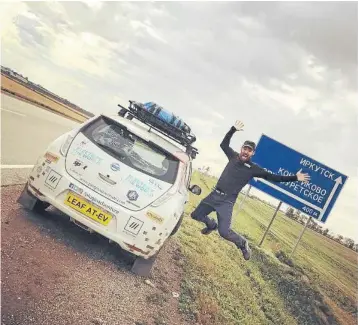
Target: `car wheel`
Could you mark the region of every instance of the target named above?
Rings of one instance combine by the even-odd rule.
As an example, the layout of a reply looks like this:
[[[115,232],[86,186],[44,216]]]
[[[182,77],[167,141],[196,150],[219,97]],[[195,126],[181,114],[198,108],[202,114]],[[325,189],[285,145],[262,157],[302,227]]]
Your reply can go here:
[[[137,256],[131,268],[131,272],[137,275],[145,277],[149,277],[151,273],[151,271],[155,263],[157,257],[159,253],[159,250],[157,253],[148,259],[145,259],[141,257]]]
[[[46,202],[44,202],[38,199],[28,191],[28,185],[26,182],[26,184],[18,199],[17,200],[18,203],[22,205],[25,209],[38,212],[42,212],[47,208],[51,205],[50,204]]]
[[[50,205],[49,203],[38,200],[35,204],[33,210],[33,211],[37,212],[41,213],[39,212],[44,212]]]
[[[179,219],[177,224],[175,226],[170,235],[171,236],[173,236],[179,229],[182,223],[184,216],[184,212]]]

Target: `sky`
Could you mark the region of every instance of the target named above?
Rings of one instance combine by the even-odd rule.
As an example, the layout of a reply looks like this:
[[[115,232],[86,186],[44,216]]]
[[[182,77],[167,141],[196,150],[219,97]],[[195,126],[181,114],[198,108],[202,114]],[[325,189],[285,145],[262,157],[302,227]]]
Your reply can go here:
[[[357,195],[358,189],[357,112],[357,4],[352,2],[104,2],[4,2],[0,3],[1,39],[1,64],[13,69],[37,83],[93,113],[117,113],[117,104],[128,105],[128,100],[154,101],[185,119],[198,138],[196,145],[200,151],[194,166],[210,166],[214,175],[219,175],[226,164],[226,158],[219,145],[225,134],[237,119],[245,123],[244,132],[234,135],[231,146],[238,151],[244,140],[250,139],[257,142],[262,132],[328,166],[341,172],[349,177],[324,228],[328,227],[334,232],[358,240],[358,222]],[[275,203],[279,202],[259,192],[260,196]]]

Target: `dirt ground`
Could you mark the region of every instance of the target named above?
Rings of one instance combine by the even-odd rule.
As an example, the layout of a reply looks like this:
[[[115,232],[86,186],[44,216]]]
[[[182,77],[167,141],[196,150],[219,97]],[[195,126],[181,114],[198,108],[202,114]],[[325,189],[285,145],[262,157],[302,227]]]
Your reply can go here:
[[[191,324],[178,310],[179,297],[173,297],[173,292],[179,293],[183,272],[181,266],[184,262],[175,238],[171,239],[160,253],[150,279],[155,288],[145,283],[145,278],[136,276],[129,271],[134,258],[98,235],[90,234],[71,223],[65,215],[52,208],[41,214],[26,211],[15,202],[22,189],[21,185],[1,188],[1,302],[2,324],[10,325],[21,324],[53,325],[72,324],[164,325]]]
[[[30,101],[35,103],[44,105],[44,108],[50,108],[54,112],[80,122],[86,121],[88,117],[63,104],[59,102],[54,99],[47,96],[39,93],[2,74],[1,75],[1,86],[3,89],[12,93],[20,100],[26,99]]]

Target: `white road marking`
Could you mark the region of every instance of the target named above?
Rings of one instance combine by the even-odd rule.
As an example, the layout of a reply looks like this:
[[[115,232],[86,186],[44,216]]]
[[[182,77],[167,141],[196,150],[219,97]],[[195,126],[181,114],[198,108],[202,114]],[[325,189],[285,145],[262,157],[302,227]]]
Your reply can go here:
[[[33,165],[0,165],[1,169],[21,169],[32,168],[35,166]]]
[[[6,109],[2,108],[0,109],[3,111],[4,111],[12,113],[17,115],[24,116],[25,118],[26,115],[21,113]]]

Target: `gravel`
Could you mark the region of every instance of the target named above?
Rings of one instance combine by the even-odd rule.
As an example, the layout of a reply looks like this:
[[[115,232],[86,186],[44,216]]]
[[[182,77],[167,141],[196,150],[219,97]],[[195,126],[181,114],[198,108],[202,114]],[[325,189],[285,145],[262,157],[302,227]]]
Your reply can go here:
[[[147,284],[144,278],[136,276],[129,271],[134,258],[99,235],[90,234],[69,222],[68,218],[54,208],[41,214],[25,211],[15,202],[23,186],[1,187],[2,212],[1,216],[2,240],[2,324],[10,325],[21,324],[46,324],[63,325],[67,324],[132,325],[136,324],[155,325],[160,321],[172,325],[189,324],[178,311],[179,298],[173,296],[173,292],[180,294],[180,283],[183,276],[183,271],[177,262],[174,262],[174,256],[182,255],[175,238],[169,240],[160,253],[149,281],[153,286]],[[158,298],[153,300],[154,295]]]

